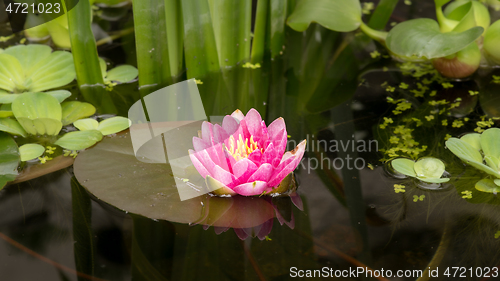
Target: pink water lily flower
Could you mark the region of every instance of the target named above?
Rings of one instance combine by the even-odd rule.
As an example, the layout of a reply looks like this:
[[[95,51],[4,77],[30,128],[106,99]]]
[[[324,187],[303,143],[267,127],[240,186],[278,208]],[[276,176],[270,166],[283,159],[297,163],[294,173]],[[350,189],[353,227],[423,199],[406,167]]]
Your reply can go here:
[[[256,109],[250,109],[246,116],[239,110],[223,118],[222,126],[206,122],[202,123],[201,138],[193,137],[194,150],[189,151],[191,160],[197,170],[206,181],[209,188],[213,193],[220,195],[234,195],[238,194],[246,196],[260,195],[264,193],[283,192],[280,184],[299,164],[305,151],[306,141],[302,141],[294,150],[285,153],[287,142],[287,132],[283,117],[277,119],[267,126]]]

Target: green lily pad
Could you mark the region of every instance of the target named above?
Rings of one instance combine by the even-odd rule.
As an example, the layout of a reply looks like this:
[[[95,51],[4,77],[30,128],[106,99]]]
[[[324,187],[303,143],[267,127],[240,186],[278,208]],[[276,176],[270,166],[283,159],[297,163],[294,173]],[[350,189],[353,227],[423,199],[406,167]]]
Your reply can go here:
[[[340,32],[349,32],[357,29],[361,24],[361,15],[362,15],[360,2],[356,0],[330,1],[332,0],[300,0],[296,6],[292,14],[288,17],[287,24],[293,29],[300,32],[307,29],[311,22],[315,22],[329,29]]]
[[[476,183],[475,188],[480,191],[488,193],[499,193],[500,191],[500,186],[496,184],[495,185],[495,181],[491,179],[483,179]]]
[[[92,104],[84,102],[74,101],[70,101],[62,103],[62,121],[63,125],[68,125],[80,119],[88,117],[96,113],[96,108]]]
[[[135,79],[138,75],[138,69],[130,65],[121,65],[114,68],[107,72],[104,78],[104,81],[113,81],[122,83],[126,83],[131,81]]]
[[[497,159],[499,159],[500,157],[500,129],[496,128],[491,128],[484,131],[481,135],[481,137],[480,141],[483,152],[485,156],[492,156]]]
[[[446,141],[446,146],[449,150],[463,161],[472,166],[491,175],[498,177],[500,177],[500,173],[488,166],[483,164],[483,160],[482,156],[479,151],[478,151],[472,146],[466,142],[456,138],[451,138]]]
[[[399,158],[391,161],[391,164],[394,169],[398,172],[405,175],[412,177],[417,177],[417,175],[415,172],[414,168],[415,162],[412,160],[404,158]]]
[[[130,120],[126,118],[118,116],[114,117],[101,121],[97,129],[98,130],[104,135],[108,135],[117,133],[127,129],[130,127]]]
[[[39,157],[45,152],[45,148],[42,146],[38,144],[26,144],[19,147],[19,152],[21,161],[27,161],[38,158]]]
[[[443,174],[445,170],[445,166],[443,162],[439,159],[431,157],[426,157],[421,159],[419,159],[416,163],[415,162],[414,169],[417,175],[417,177],[421,178],[440,179]]]
[[[0,118],[0,131],[6,132],[14,135],[18,135],[24,137],[28,136],[26,132],[17,120],[9,118]]]
[[[17,169],[20,158],[19,157],[19,152],[18,147],[15,141],[8,134],[0,132],[0,191],[7,183],[7,182],[15,180],[15,179],[18,174]]]
[[[61,119],[62,113],[61,106],[56,98],[46,93],[24,93],[12,102],[12,110],[15,116],[26,132],[33,135],[57,135],[62,127]]]
[[[97,120],[89,118],[85,118],[87,119],[81,119],[74,122],[73,124],[78,130],[82,131],[93,130],[97,130],[99,125],[99,123]]]
[[[453,32],[441,33],[438,23],[431,19],[420,18],[406,21],[395,26],[388,34],[386,42],[388,48],[394,53],[400,56],[407,57],[416,57],[430,59],[444,57],[455,53],[463,49],[480,37],[483,31],[483,27],[474,27],[468,30],[461,32]]]
[[[479,151],[481,151],[482,150],[481,145],[481,134],[475,133],[471,133],[463,136],[459,139],[466,142]]]
[[[64,135],[60,138],[53,144],[55,144],[65,149],[72,150],[80,150],[88,148],[92,146],[98,142],[102,140],[103,136],[101,132],[96,130],[90,130],[88,131],[80,131],[70,132]]]

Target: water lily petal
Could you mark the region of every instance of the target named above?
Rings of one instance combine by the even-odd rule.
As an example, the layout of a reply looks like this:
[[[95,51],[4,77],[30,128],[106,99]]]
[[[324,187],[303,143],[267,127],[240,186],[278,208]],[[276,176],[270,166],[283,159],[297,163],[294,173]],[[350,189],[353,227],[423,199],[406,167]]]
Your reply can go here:
[[[197,137],[193,137],[193,146],[195,151],[199,151],[207,149],[210,145],[205,141],[204,140]]]
[[[269,179],[268,185],[272,187],[276,186],[291,172],[296,169],[302,158],[305,151],[306,141],[307,140],[303,140],[293,151],[286,153],[292,156],[289,157],[276,168],[274,173],[270,180]],[[283,166],[286,162],[286,166],[284,168]]]
[[[205,120],[202,124],[202,139],[207,142],[211,144],[212,142],[212,128],[214,126],[210,123],[206,121]]]
[[[261,161],[262,155],[261,151],[258,149],[248,155],[248,159],[255,163],[257,166],[261,165]]]
[[[225,227],[220,227],[214,226],[214,230],[217,235],[219,235],[224,232],[225,232],[230,228],[229,226]]]
[[[248,159],[247,158],[243,158],[237,162],[232,166],[234,176],[238,179],[240,183],[246,183],[248,178],[257,171],[258,168],[257,165]]]
[[[239,126],[239,120],[234,117],[227,115],[226,115],[223,120],[222,124],[222,128],[225,130],[228,135],[232,135],[233,134],[238,130]]]
[[[303,204],[302,200],[300,196],[297,192],[293,192],[290,196],[292,202],[298,209],[302,211],[304,210],[303,205]]]
[[[253,181],[255,182],[250,182],[241,184],[231,189],[237,193],[241,195],[248,196],[259,195],[263,193],[267,186],[267,183],[263,181]]]
[[[263,181],[267,182],[270,178],[274,170],[273,166],[272,165],[268,163],[264,163],[248,178],[248,182],[259,181]]]
[[[189,150],[189,155],[192,162],[197,171],[198,171],[203,178],[204,178],[208,175],[211,175],[201,162],[198,159],[195,155],[195,153],[193,150]]]
[[[257,237],[261,240],[264,240],[267,235],[272,231],[273,223],[274,219],[270,219],[261,225],[260,229],[257,233]]]
[[[275,150],[274,145],[272,142],[265,148],[265,149],[263,154],[261,158],[261,163],[266,163],[273,164],[272,161],[277,158],[276,148]],[[279,163],[279,162],[276,165],[276,167]]]
[[[203,150],[209,155],[213,162],[219,165],[226,170],[229,171],[228,165],[226,159],[226,157],[222,150],[222,144],[220,144],[210,145],[209,143],[202,139],[195,137],[193,137],[193,145],[196,152],[199,152]]]
[[[240,240],[244,240],[248,238],[249,235],[242,229],[236,228],[234,228],[234,231],[239,238]]]
[[[213,173],[214,180],[215,179],[223,184],[228,187],[234,190],[234,186],[238,183],[238,181],[234,175],[220,167],[219,165],[215,165]]]
[[[278,155],[283,155],[285,152],[287,144],[287,134],[286,129],[282,129],[276,136],[271,136],[271,140],[273,143],[275,148]]]
[[[230,135],[219,125],[217,124],[215,124],[213,128],[214,142],[217,143],[224,143],[225,140],[229,138]]]
[[[237,120],[238,120],[238,122],[244,119],[245,115],[238,109],[234,111],[231,115],[231,116]]]
[[[261,124],[262,120],[261,116],[258,111],[252,108],[247,113],[247,114],[244,119],[249,132],[251,136],[254,136],[254,138],[259,137],[260,140],[260,138],[262,134],[262,129]]]

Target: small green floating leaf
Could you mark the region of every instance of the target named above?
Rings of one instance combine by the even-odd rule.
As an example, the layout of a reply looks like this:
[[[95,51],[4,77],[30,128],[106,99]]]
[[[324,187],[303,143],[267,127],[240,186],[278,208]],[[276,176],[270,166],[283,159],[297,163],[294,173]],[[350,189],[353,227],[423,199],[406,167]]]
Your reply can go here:
[[[65,149],[72,150],[80,150],[88,148],[92,146],[101,140],[103,136],[101,132],[96,130],[91,130],[87,131],[80,131],[70,132],[64,135],[55,142],[56,145],[60,146]]]
[[[38,158],[39,157],[45,152],[45,148],[42,146],[38,144],[26,144],[19,147],[19,152],[21,161],[27,161]]]
[[[105,78],[104,76],[104,81],[114,81],[122,83],[126,83],[131,81],[137,77],[138,75],[138,69],[130,65],[121,65],[114,68],[107,72]]]
[[[71,92],[70,92],[66,90],[56,90],[58,91],[53,91],[45,92],[45,93],[50,95],[56,98],[60,103],[64,101],[67,98],[71,96]]]
[[[61,119],[62,113],[61,106],[56,98],[46,93],[24,93],[12,102],[12,110],[16,118],[25,130],[27,133],[34,135],[57,135],[62,127]]]
[[[483,152],[485,156],[492,156],[497,159],[499,159],[500,157],[500,129],[496,128],[490,128],[483,132],[481,135],[480,141]]]
[[[73,123],[74,126],[81,131],[96,130],[98,130],[99,123],[97,120],[89,118],[85,118],[87,119],[82,119],[78,120]]]
[[[416,162],[414,166],[414,170],[419,178],[422,178],[427,179],[425,178],[434,179],[440,179],[443,174],[445,170],[445,166],[443,162],[439,159],[431,157],[426,157],[421,159],[420,159]]]
[[[92,104],[84,102],[74,101],[71,101],[62,103],[62,121],[63,125],[68,125],[82,118],[88,117],[92,115],[96,112],[96,108]]]
[[[117,116],[119,117],[114,117],[101,121],[97,129],[98,130],[104,135],[108,135],[117,133],[124,130],[128,129],[130,125],[130,120],[126,118]]]
[[[407,57],[417,57],[430,59],[444,57],[455,53],[463,49],[480,37],[484,29],[481,27],[475,27],[462,32],[453,32],[441,33],[438,23],[431,19],[420,18],[406,21],[395,26],[389,33],[386,40],[387,46],[392,52],[400,56]]]
[[[341,32],[349,32],[355,30],[360,26],[362,11],[360,3],[358,0],[345,0],[341,1],[323,0],[301,0],[296,6],[293,12],[288,18],[287,23],[291,28],[297,31],[303,31],[307,29],[311,22],[315,22],[323,26],[328,29]]]
[[[8,134],[0,132],[0,191],[7,183],[7,182],[15,180],[18,174],[17,168],[19,161],[19,153],[17,145],[15,141]]]
[[[414,168],[415,162],[412,160],[404,158],[397,158],[399,159],[392,160],[391,163],[392,167],[398,172],[405,175],[412,177],[417,177],[417,175],[415,172]]]
[[[498,180],[486,179],[482,179],[476,183],[475,188],[480,191],[488,193],[496,193],[500,192],[500,186],[495,183],[499,181]]]
[[[468,143],[459,139],[455,138],[451,138],[446,141],[446,146],[449,150],[463,161],[472,166],[491,175],[498,177],[500,177],[500,173],[499,172],[484,164],[483,163],[483,159],[481,153]]]
[[[8,118],[0,118],[0,131],[3,131],[14,135],[18,135],[24,137],[28,136],[26,132],[23,128],[19,122],[14,119]]]

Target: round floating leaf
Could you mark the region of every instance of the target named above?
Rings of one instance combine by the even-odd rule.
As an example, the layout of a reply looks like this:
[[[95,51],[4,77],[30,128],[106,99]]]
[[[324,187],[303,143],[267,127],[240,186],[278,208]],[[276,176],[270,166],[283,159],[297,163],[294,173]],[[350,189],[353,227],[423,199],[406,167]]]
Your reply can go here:
[[[126,118],[117,116],[119,117],[114,117],[101,121],[97,129],[104,135],[107,135],[114,134],[127,129],[130,127],[130,120]]]
[[[80,150],[88,148],[92,146],[101,140],[102,140],[103,136],[100,131],[94,130],[90,130],[88,131],[80,131],[70,132],[64,135],[55,142],[56,145],[60,146],[65,149],[72,150]]]
[[[64,51],[57,51],[52,53],[47,57],[40,61],[33,67],[31,76],[32,84],[29,91],[35,92],[42,91],[63,86],[71,82],[75,79],[76,75],[72,54]]]
[[[466,142],[479,151],[481,151],[482,150],[481,145],[481,134],[475,133],[471,133],[463,136],[459,139]]]
[[[358,0],[345,0],[341,1],[323,0],[301,0],[296,6],[293,12],[287,20],[287,24],[293,29],[297,31],[303,31],[307,29],[311,22],[315,22],[329,29],[341,32],[349,32],[357,29],[361,23],[361,15],[362,15],[360,3]]]
[[[39,157],[45,152],[45,148],[42,146],[38,144],[26,144],[19,147],[19,152],[21,161],[27,161],[38,158]]]
[[[138,69],[130,65],[122,65],[117,67],[116,67],[107,72],[106,77],[103,79],[106,81],[113,81],[123,83],[129,82],[135,79],[138,75]]]
[[[445,170],[445,166],[443,162],[439,159],[431,157],[426,157],[421,159],[420,159],[416,162],[414,166],[414,170],[417,175],[417,177],[421,178],[440,179],[443,174]]]
[[[96,112],[96,108],[92,104],[83,102],[75,101],[70,101],[62,103],[62,121],[63,125],[68,125],[74,122],[79,119],[88,117],[92,115]]]
[[[196,223],[224,227],[246,228],[262,224],[275,216],[275,210],[265,198],[236,196],[228,198],[215,197],[204,195],[187,200],[181,202],[170,165],[145,163],[138,160],[134,154],[129,132],[116,137],[106,138],[94,147],[78,154],[74,166],[75,176],[82,185],[97,198],[119,209],[150,218],[182,223]]]
[[[81,119],[74,122],[73,125],[81,131],[93,130],[97,130],[99,125],[99,122],[93,119],[89,118],[85,119]]]
[[[466,142],[456,138],[451,138],[446,141],[446,146],[449,150],[463,161],[472,166],[491,175],[495,176],[500,177],[499,173],[483,163],[483,158],[479,151]]]
[[[480,141],[483,152],[485,156],[492,156],[497,159],[500,158],[500,129],[496,128],[491,128],[485,131],[481,134],[481,138]]]
[[[28,136],[27,135],[26,131],[22,127],[19,122],[14,119],[6,118],[0,118],[0,131],[3,131],[14,135],[18,135],[24,137]]]
[[[415,162],[412,160],[404,158],[399,158],[391,161],[391,164],[394,169],[398,172],[405,175],[412,177],[417,177],[417,176],[414,169]]]
[[[14,57],[4,52],[0,54],[0,88],[13,93],[17,86],[23,86],[25,81],[25,74],[22,66],[20,62]]]
[[[480,191],[488,193],[496,193],[500,192],[500,186],[496,184],[494,180],[490,179],[483,179],[476,183],[475,188]]]
[[[483,27],[475,27],[462,32],[453,32],[441,33],[437,22],[431,19],[415,19],[406,21],[395,26],[388,34],[386,43],[388,48],[394,53],[400,56],[407,57],[421,57],[429,59],[444,57],[455,53],[463,49],[480,37],[483,31]]]
[[[12,102],[12,110],[16,118],[26,131],[30,134],[37,134],[42,135],[46,134],[51,135],[57,135],[62,127],[61,119],[62,113],[61,106],[56,98],[46,93],[24,93]]]
[[[39,62],[51,54],[52,50],[49,46],[45,45],[33,44],[28,45],[20,45],[11,47],[5,50],[3,54],[8,54],[14,57],[19,61],[23,68],[26,76],[29,77],[32,73],[32,71],[37,64]]]
[[[7,182],[15,180],[16,176],[18,175],[17,168],[19,161],[19,153],[17,145],[15,141],[7,134],[0,132],[0,191],[7,183]]]
[[[53,91],[45,92],[45,93],[50,95],[56,98],[60,103],[64,101],[67,98],[71,96],[71,92],[70,92],[66,90],[56,90],[58,91]]]

